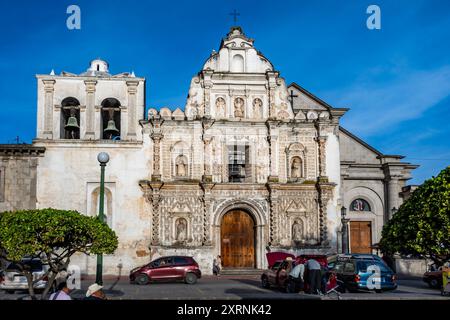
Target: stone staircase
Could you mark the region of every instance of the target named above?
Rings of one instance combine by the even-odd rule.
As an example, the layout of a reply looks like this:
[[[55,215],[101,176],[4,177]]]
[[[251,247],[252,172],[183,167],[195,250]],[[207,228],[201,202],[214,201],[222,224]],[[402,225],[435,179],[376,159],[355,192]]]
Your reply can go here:
[[[250,268],[225,268],[221,270],[221,275],[226,276],[261,276],[264,270],[260,269]]]

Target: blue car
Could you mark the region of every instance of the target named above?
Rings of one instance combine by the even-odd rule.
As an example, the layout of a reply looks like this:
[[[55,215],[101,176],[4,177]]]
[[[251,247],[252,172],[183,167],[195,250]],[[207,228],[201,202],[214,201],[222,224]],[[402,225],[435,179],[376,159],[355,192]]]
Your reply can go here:
[[[397,288],[396,275],[381,259],[374,258],[369,255],[356,255],[339,256],[333,269],[332,270],[336,275],[341,287],[341,291],[357,292],[358,291],[373,291],[380,292],[389,290],[393,290]]]

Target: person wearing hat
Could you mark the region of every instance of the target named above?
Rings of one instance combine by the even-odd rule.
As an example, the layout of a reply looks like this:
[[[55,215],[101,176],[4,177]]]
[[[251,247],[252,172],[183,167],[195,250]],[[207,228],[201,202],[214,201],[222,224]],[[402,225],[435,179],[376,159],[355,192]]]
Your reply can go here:
[[[85,296],[84,300],[106,300],[106,297],[103,291],[103,286],[101,286],[96,283],[95,283],[90,286],[89,286]]]

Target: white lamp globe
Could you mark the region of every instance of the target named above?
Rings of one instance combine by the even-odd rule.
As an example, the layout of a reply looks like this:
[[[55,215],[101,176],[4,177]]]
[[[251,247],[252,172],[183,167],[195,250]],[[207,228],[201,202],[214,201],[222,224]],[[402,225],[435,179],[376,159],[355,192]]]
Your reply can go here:
[[[108,153],[104,152],[102,152],[98,154],[97,159],[101,164],[105,164],[109,161],[109,157]]]

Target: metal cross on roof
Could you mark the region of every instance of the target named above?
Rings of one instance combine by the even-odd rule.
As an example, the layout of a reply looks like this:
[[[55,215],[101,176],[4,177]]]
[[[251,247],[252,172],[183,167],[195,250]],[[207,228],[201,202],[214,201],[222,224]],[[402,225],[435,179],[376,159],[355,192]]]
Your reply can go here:
[[[233,16],[234,24],[235,25],[237,25],[237,16],[241,16],[240,15],[235,8],[234,11],[228,15],[232,15]]]
[[[294,98],[297,97],[298,97],[298,95],[294,95],[294,93],[292,89],[289,96],[290,100],[289,98],[290,101],[292,110],[294,109],[294,105],[293,107],[294,102]]]

